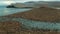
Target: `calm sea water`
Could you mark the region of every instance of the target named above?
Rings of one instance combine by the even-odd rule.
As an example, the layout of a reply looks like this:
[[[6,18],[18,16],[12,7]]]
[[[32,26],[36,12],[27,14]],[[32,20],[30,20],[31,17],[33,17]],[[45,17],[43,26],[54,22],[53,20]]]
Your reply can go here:
[[[59,32],[60,30],[60,23],[54,23],[46,22],[34,21],[26,19],[20,18],[7,18],[9,19],[5,18],[0,18],[0,21],[4,21],[9,20],[18,21],[24,25],[21,25],[25,28],[32,29],[32,28],[45,29],[55,30],[56,28]],[[30,9],[24,8],[25,9],[19,8],[6,8],[6,6],[0,6],[0,16],[4,16],[16,13],[20,12],[24,12],[32,9],[28,8]]]
[[[26,9],[28,8],[6,8],[6,6],[0,6],[0,16],[3,16],[16,13],[19,12],[23,12],[29,10],[31,10],[31,8]]]

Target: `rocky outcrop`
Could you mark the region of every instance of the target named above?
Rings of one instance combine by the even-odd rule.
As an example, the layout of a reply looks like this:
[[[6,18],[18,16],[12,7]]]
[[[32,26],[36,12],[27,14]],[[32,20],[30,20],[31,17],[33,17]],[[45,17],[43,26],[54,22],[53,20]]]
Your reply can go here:
[[[8,5],[7,8],[16,8],[16,7],[12,5]]]

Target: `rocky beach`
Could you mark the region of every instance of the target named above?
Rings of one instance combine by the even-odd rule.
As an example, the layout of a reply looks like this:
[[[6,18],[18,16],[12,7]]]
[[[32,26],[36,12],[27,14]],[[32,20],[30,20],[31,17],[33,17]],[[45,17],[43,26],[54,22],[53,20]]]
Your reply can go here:
[[[15,34],[60,34],[60,32],[57,31],[60,31],[60,28],[58,26],[60,26],[60,25],[59,25],[60,23],[58,23],[59,22],[59,15],[60,13],[59,12],[60,10],[59,9],[49,8],[48,7],[33,8],[32,10],[26,11],[26,12],[14,13],[14,14],[10,14],[10,15],[2,16],[0,17],[0,19],[2,19],[2,20],[0,20],[1,24],[5,24],[6,26],[0,25],[3,26],[3,27],[1,27],[3,29],[3,27],[6,28],[6,30],[4,30],[5,33],[9,33],[9,34],[11,33],[11,34],[14,34],[15,33]],[[44,25],[44,22],[46,25]],[[7,28],[9,27],[10,29]],[[45,23],[46,21],[47,23]],[[42,24],[41,26],[40,24]],[[17,29],[17,31],[15,31]],[[12,30],[14,30],[14,32]],[[26,19],[28,19],[26,20]],[[2,22],[2,21],[4,21]],[[39,22],[39,21],[41,21]],[[50,22],[48,23],[48,22]],[[48,26],[48,25],[50,25]],[[43,27],[43,26],[45,26]],[[44,28],[45,27],[45,29]],[[52,27],[50,28],[50,27]],[[17,28],[15,29],[15,28]],[[18,29],[20,29],[18,30]],[[53,22],[53,23],[52,23]],[[21,24],[20,24],[21,23]],[[13,27],[12,27],[13,26]],[[16,26],[17,26],[17,27]],[[48,27],[48,28],[47,27]],[[47,28],[47,29],[46,28]]]
[[[16,21],[6,21],[4,22],[0,22],[0,34],[60,34],[60,32],[47,30],[42,30],[44,29],[38,30],[31,30],[25,29],[21,27],[22,24],[20,22]]]
[[[20,18],[24,18],[32,20],[42,21],[49,22],[59,22],[60,20],[60,10],[58,9],[51,8],[47,7],[42,7],[38,8],[35,8],[31,10],[19,13],[17,13],[10,15],[4,17],[13,17]]]
[[[39,4],[40,2],[35,3],[37,2],[29,2],[21,3],[17,3],[12,5],[12,4],[7,6],[3,6],[5,7],[1,6],[0,7],[0,34],[60,34],[60,8],[58,9],[56,9],[56,7],[60,7],[59,4],[60,2],[42,2],[41,0],[41,4]],[[47,3],[48,3],[48,4],[47,5]],[[56,3],[56,4],[55,5],[55,3]],[[30,6],[30,4],[31,4],[31,5]],[[55,7],[54,8],[54,6],[55,6]]]

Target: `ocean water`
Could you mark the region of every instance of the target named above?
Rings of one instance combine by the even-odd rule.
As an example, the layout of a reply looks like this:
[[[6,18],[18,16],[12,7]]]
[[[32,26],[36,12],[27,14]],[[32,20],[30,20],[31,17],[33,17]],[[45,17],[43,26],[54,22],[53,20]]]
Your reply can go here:
[[[20,18],[7,18],[9,19],[5,18],[1,17],[3,18],[0,18],[0,21],[8,21],[6,20],[18,21],[21,23],[22,23],[22,27],[25,28],[30,29],[34,28],[39,29],[45,29],[56,30],[60,31],[60,23],[55,23],[47,22],[35,21],[26,19]],[[4,16],[16,13],[20,12],[24,12],[30,10],[31,10],[31,8],[27,9],[28,8],[6,8],[6,6],[0,6],[0,16]]]
[[[26,9],[28,8],[6,8],[6,6],[0,6],[0,16],[4,16],[12,14],[19,12],[22,12],[27,11],[32,9],[30,8]]]

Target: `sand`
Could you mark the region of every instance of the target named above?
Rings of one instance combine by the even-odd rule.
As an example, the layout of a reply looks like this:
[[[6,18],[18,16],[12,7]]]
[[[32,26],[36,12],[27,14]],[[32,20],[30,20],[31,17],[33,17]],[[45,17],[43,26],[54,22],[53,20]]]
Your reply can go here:
[[[10,15],[4,16],[6,17],[10,17],[15,18],[13,17],[18,18],[24,18],[32,20],[40,21],[49,22],[60,22],[60,9],[56,9],[47,7],[41,7],[39,8],[35,8],[31,10],[25,12],[17,13]]]

